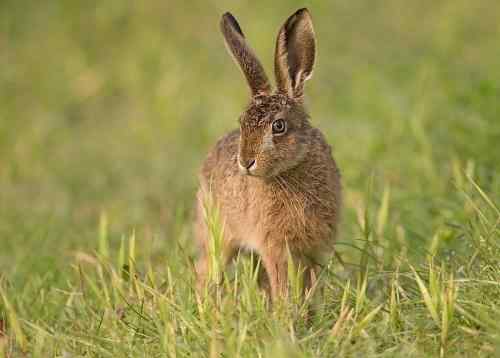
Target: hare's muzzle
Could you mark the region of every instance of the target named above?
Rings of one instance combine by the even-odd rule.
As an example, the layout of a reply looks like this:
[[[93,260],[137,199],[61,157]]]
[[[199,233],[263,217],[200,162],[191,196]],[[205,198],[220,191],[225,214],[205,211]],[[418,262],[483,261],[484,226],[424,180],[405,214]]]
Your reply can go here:
[[[239,158],[238,162],[241,175],[242,174],[247,175],[251,175],[251,173],[255,170],[256,166],[256,160],[254,159],[247,159]]]

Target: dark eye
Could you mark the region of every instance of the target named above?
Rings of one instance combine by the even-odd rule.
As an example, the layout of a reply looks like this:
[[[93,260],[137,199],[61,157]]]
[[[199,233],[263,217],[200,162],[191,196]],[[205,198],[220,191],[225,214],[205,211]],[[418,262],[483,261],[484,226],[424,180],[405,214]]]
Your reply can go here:
[[[273,134],[281,134],[285,133],[286,129],[286,123],[283,119],[279,118],[281,119],[276,119],[272,124],[272,130]]]

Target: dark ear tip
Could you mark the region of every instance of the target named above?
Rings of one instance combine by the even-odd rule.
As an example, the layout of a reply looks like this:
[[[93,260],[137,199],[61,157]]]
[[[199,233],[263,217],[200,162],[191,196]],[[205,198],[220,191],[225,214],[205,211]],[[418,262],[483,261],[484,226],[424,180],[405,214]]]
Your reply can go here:
[[[306,16],[310,17],[311,16],[309,11],[308,8],[304,7],[305,8],[302,8],[296,11],[294,15],[301,16]]]
[[[234,16],[229,12],[225,12],[222,16],[222,20],[225,21],[231,21],[232,18],[234,21]]]
[[[310,22],[312,21],[310,13],[308,9],[306,8],[302,8],[300,9],[299,9],[295,12],[289,17],[284,25],[286,29],[290,30],[297,22],[298,21],[305,20]]]
[[[222,16],[221,21],[221,26],[223,29],[228,25],[238,32],[241,36],[244,36],[242,31],[235,17],[229,12],[225,12]]]

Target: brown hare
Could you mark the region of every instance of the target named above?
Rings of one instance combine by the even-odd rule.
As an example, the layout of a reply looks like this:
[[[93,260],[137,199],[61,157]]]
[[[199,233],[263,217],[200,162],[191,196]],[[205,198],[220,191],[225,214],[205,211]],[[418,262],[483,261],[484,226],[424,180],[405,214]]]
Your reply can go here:
[[[209,195],[218,209],[223,227],[222,251],[224,264],[228,263],[240,249],[247,249],[259,254],[267,276],[267,285],[273,300],[287,293],[288,282],[287,275],[289,257],[304,270],[304,288],[310,288],[317,269],[318,258],[333,251],[332,243],[336,235],[341,203],[340,173],[332,156],[331,149],[320,130],[312,126],[303,104],[303,93],[305,81],[311,77],[315,59],[315,37],[309,11],[304,8],[291,15],[279,31],[275,51],[275,73],[277,89],[273,92],[263,67],[248,44],[236,19],[229,12],[223,15],[220,25],[227,47],[242,71],[251,90],[251,101],[239,118],[240,127],[220,139],[206,159],[201,169],[195,232],[201,252],[196,267],[199,287],[203,287],[208,273],[208,230],[204,215],[204,202]]]

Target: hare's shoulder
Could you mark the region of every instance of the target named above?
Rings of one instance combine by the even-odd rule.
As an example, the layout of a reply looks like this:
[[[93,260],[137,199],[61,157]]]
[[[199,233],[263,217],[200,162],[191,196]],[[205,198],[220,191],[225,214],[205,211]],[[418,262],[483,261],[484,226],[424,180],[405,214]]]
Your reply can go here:
[[[237,173],[238,169],[237,163],[237,159],[239,140],[240,133],[239,129],[236,129],[227,134],[218,140],[218,141],[209,153],[202,167],[201,174],[205,179],[214,178],[221,176],[225,176]]]
[[[310,160],[312,164],[316,169],[316,170],[323,171],[325,176],[329,177],[333,175],[333,181],[336,186],[340,186],[339,182],[341,174],[333,155],[334,150],[326,138],[323,132],[317,128],[313,128],[311,134],[312,139],[312,143],[310,155]]]

